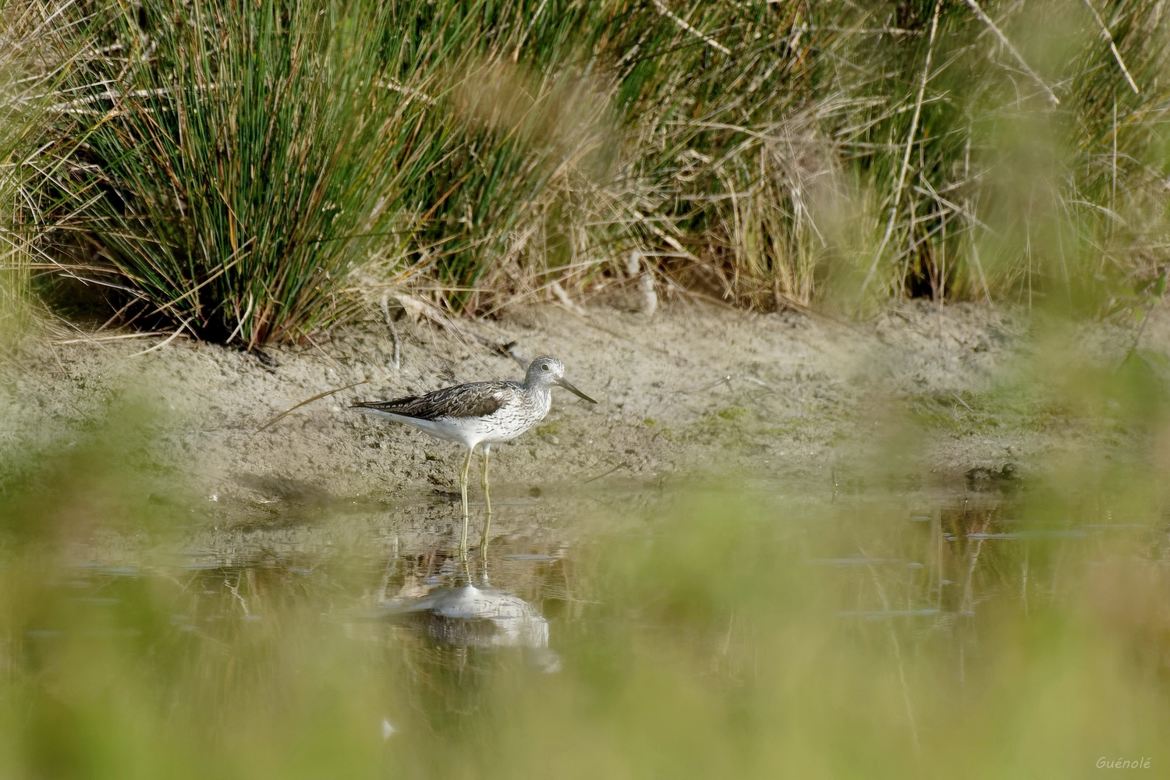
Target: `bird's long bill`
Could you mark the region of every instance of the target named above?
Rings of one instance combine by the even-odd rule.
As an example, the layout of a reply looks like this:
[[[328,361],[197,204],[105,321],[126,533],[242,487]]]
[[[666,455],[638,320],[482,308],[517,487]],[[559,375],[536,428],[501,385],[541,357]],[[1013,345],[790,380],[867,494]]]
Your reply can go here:
[[[557,380],[557,384],[563,387],[584,400],[591,403],[596,404],[597,402],[577,388],[565,379],[562,378]]]

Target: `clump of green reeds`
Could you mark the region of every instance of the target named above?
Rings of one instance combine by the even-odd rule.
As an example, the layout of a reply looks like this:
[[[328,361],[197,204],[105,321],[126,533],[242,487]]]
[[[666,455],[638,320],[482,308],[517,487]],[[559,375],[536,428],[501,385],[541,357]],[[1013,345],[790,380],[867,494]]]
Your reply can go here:
[[[76,219],[98,255],[114,271],[135,314],[164,319],[197,337],[255,346],[269,341],[295,339],[330,319],[337,303],[333,295],[357,260],[367,259],[374,244],[392,244],[404,226],[400,180],[422,176],[430,162],[417,153],[423,120],[419,98],[388,75],[394,63],[383,47],[391,10],[373,2],[196,4],[160,0],[144,3],[139,11],[116,10],[105,31],[118,54],[98,63],[100,89],[82,99],[95,122],[73,126],[85,138],[69,193],[84,205]]]
[[[1165,179],[1166,21],[1153,0],[1093,0],[1067,10],[1061,3],[830,2],[807,6],[763,2],[433,2],[410,0],[384,7],[361,0],[260,4],[147,0],[139,10],[112,10],[99,37],[109,56],[94,60],[83,76],[90,83],[64,136],[83,139],[64,195],[77,235],[116,278],[117,302],[205,338],[255,345],[304,334],[336,317],[348,272],[371,262],[453,309],[482,312],[555,283],[579,290],[622,278],[631,251],[651,272],[739,303],[769,307],[843,299],[853,308],[891,296],[926,295],[936,298],[1056,298],[1095,310],[1162,275],[1166,225],[1161,188]]]

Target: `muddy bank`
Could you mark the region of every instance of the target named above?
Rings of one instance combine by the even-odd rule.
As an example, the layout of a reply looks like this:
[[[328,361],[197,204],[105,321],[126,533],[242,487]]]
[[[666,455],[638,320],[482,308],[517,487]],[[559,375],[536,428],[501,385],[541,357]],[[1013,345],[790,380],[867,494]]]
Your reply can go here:
[[[558,486],[652,481],[708,471],[733,472],[761,480],[796,480],[815,489],[865,477],[876,465],[939,480],[1024,473],[1053,450],[1124,446],[1068,419],[1035,419],[1035,405],[1002,390],[1034,356],[1023,317],[1008,310],[972,305],[906,305],[863,325],[792,313],[758,315],[703,305],[680,303],[651,317],[599,307],[580,313],[540,306],[493,322],[468,322],[449,329],[403,316],[396,322],[397,342],[380,316],[348,326],[314,343],[255,355],[179,339],[163,345],[161,338],[30,342],[4,368],[0,443],[12,453],[70,444],[117,408],[134,416],[127,445],[161,484],[181,478],[194,495],[216,504],[260,508],[277,500],[406,502],[454,487],[457,447],[348,410],[350,401],[418,393],[450,383],[523,375],[519,361],[544,353],[563,358],[569,379],[601,402],[594,408],[558,390],[551,414],[537,430],[496,451],[493,490],[503,501]],[[1117,361],[1132,345],[1135,329],[1097,324],[1084,337],[1086,360]],[[364,380],[365,384],[302,406],[262,431],[266,421],[313,395]],[[1158,315],[1143,332],[1143,344],[1168,344],[1166,318]],[[905,458],[889,459],[889,442],[901,442]]]

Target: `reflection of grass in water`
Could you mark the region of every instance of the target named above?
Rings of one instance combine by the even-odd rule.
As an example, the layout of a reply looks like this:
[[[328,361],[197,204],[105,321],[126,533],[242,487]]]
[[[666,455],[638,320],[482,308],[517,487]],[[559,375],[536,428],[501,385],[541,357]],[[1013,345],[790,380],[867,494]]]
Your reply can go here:
[[[1106,408],[1113,424],[1144,433],[1142,448],[1124,468],[1090,457],[1064,457],[1009,505],[877,495],[839,496],[835,502],[736,494],[734,482],[712,496],[682,492],[611,523],[601,536],[572,549],[553,575],[546,562],[493,571],[493,583],[543,606],[563,670],[546,676],[514,654],[434,647],[413,633],[350,618],[382,585],[383,568],[339,557],[293,558],[277,550],[247,566],[187,573],[167,558],[141,560],[139,577],[62,568],[64,558],[85,560],[111,525],[163,534],[185,516],[135,490],[137,461],[113,456],[135,440],[135,410],[124,409],[61,452],[42,451],[0,489],[0,660],[6,691],[0,702],[0,774],[7,776],[187,776],[522,775],[653,776],[936,776],[947,769],[974,776],[1065,776],[1086,774],[1100,755],[1150,755],[1159,766],[1170,715],[1170,616],[1164,527],[1167,432],[1165,402],[1155,375],[1127,369],[1093,375],[1067,361],[1063,371],[1045,370],[1044,398],[1089,417]],[[434,563],[418,558],[392,585],[431,575]],[[383,717],[398,731],[383,743]]]

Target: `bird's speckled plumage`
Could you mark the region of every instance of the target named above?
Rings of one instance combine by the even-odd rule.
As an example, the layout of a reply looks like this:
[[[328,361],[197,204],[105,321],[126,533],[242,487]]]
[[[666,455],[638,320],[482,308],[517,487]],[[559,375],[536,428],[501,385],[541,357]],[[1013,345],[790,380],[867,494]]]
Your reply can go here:
[[[591,403],[597,403],[564,379],[564,367],[560,360],[548,356],[536,358],[530,365],[523,383],[505,380],[468,383],[445,388],[416,396],[407,396],[387,401],[355,402],[354,408],[412,426],[438,438],[460,442],[468,449],[460,479],[464,521],[461,549],[466,549],[467,519],[467,475],[473,451],[483,444],[484,462],[483,485],[489,520],[491,512],[487,475],[487,458],[492,443],[511,440],[529,430],[546,416],[551,406],[551,389],[553,385],[562,386]]]
[[[467,383],[441,389],[417,396],[407,396],[387,401],[356,402],[353,407],[411,425],[439,438],[458,441],[471,448],[483,443],[508,441],[529,430],[546,416],[551,406],[551,386],[559,384],[592,401],[563,380],[564,368],[560,361],[550,357],[539,357],[530,364],[524,383],[506,380]]]
[[[488,416],[496,412],[524,388],[517,383],[509,381],[491,381],[470,383],[444,388],[419,396],[407,396],[387,401],[373,402],[358,402],[353,406],[380,412],[387,412],[423,420],[434,420],[440,417],[462,418]]]

